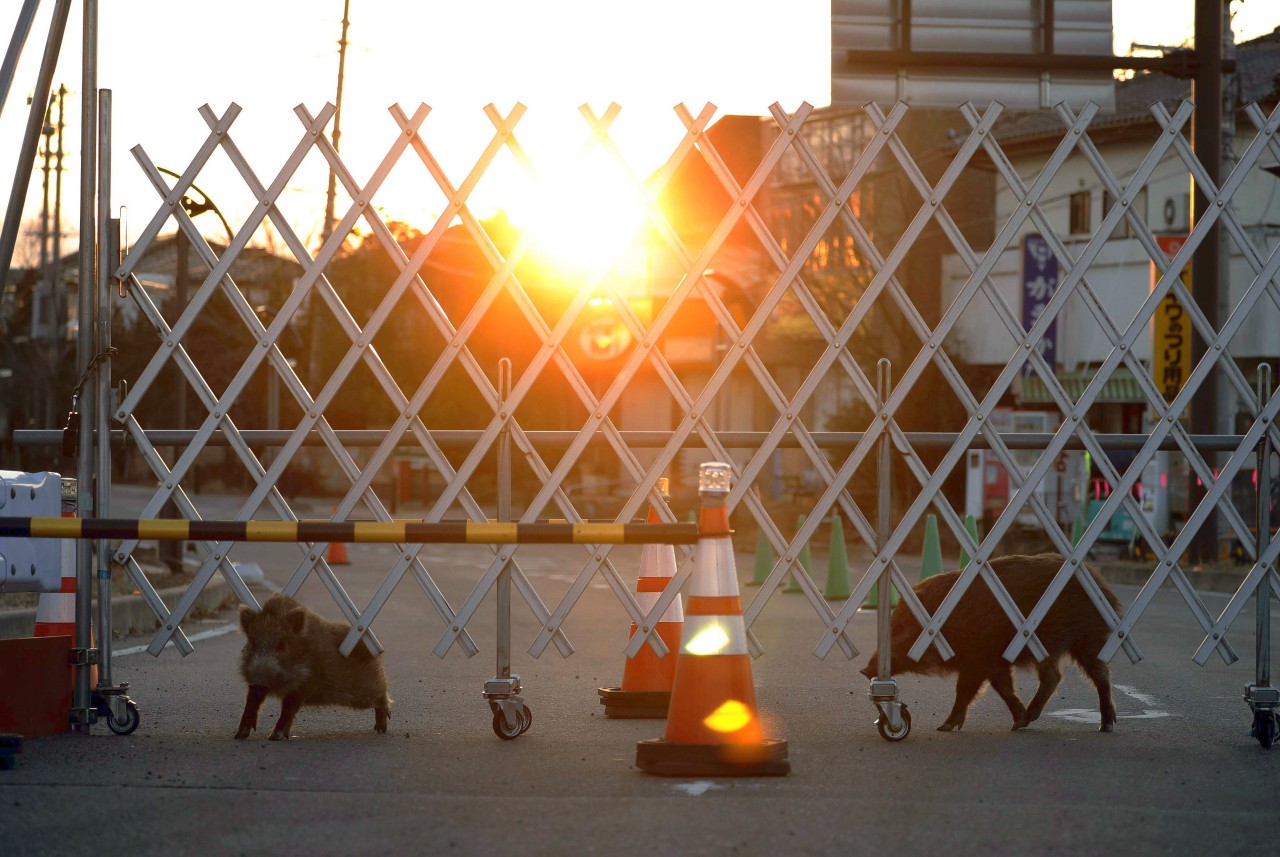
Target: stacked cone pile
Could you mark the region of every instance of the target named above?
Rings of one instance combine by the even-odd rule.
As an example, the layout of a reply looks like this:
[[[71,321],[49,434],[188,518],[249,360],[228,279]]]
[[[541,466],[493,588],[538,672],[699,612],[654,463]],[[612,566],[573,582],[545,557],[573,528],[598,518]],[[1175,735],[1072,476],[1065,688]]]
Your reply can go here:
[[[764,738],[756,699],[733,552],[726,501],[731,471],[729,464],[709,463],[700,467],[701,512],[699,518],[700,536],[686,606],[686,615],[677,659],[665,737],[637,743],[636,767],[646,772],[666,776],[775,776],[790,773],[786,741]]]

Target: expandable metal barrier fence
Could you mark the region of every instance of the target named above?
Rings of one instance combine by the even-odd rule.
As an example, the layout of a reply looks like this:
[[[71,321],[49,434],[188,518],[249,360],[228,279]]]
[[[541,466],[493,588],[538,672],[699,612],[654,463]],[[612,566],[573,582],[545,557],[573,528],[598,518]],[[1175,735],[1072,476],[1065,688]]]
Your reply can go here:
[[[828,175],[801,131],[813,108],[770,109],[778,131],[745,183],[739,183],[705,133],[716,108],[674,110],[686,129],[671,157],[646,186],[649,200],[667,185],[684,157],[700,157],[733,201],[702,249],[691,252],[655,205],[649,219],[685,272],[648,327],[637,318],[604,271],[587,278],[554,326],[543,320],[513,271],[528,249],[524,237],[506,254],[499,252],[466,203],[478,180],[502,148],[533,173],[514,131],[526,109],[518,104],[506,115],[487,107],[494,135],[460,185],[447,178],[419,133],[429,108],[389,108],[398,132],[366,184],[354,180],[325,132],[335,108],[297,109],[300,139],[274,178],[260,180],[231,134],[241,108],[199,109],[210,133],[172,186],[139,145],[131,151],[162,201],[121,262],[117,221],[109,218],[109,159],[102,158],[98,174],[99,266],[94,354],[109,355],[111,286],[128,294],[162,342],[127,394],[111,406],[110,357],[101,358],[85,398],[80,450],[95,450],[96,497],[82,496],[81,512],[106,518],[111,445],[108,419],[118,421],[160,482],[139,517],[152,520],[170,500],[187,519],[206,559],[173,609],[163,603],[132,556],[145,525],[125,534],[114,554],[162,623],[147,650],[155,656],[170,641],[185,655],[193,650],[180,625],[214,572],[221,572],[244,604],[257,603],[228,558],[240,531],[199,528],[200,511],[183,486],[200,451],[213,444],[228,444],[255,484],[234,518],[247,536],[263,503],[283,522],[298,522],[276,481],[303,445],[318,444],[330,453],[351,485],[332,515],[340,528],[362,500],[402,551],[368,605],[357,608],[324,558],[325,543],[347,531],[298,528],[300,561],[283,590],[292,595],[314,571],[353,627],[342,649],[382,650],[371,624],[406,573],[424,590],[446,628],[434,650],[441,657],[453,646],[477,653],[466,626],[490,588],[498,588],[500,673],[485,689],[510,729],[522,726],[518,678],[509,675],[510,591],[514,587],[542,625],[528,652],[574,651],[560,626],[598,573],[640,629],[625,647],[629,656],[645,645],[667,654],[653,627],[689,577],[688,557],[646,616],[624,583],[600,534],[566,594],[549,610],[516,561],[519,545],[499,550],[456,612],[436,586],[407,527],[399,533],[371,483],[398,446],[412,441],[447,480],[422,522],[437,526],[455,501],[490,543],[500,542],[467,486],[484,455],[497,448],[508,487],[511,449],[523,455],[540,486],[515,524],[517,537],[553,504],[570,523],[582,520],[563,484],[591,442],[608,443],[634,487],[616,519],[632,520],[683,449],[698,446],[731,463],[730,447],[751,450],[737,462],[728,507],[755,520],[779,559],[744,613],[753,654],[764,651],[749,628],[790,573],[822,626],[813,654],[857,655],[845,628],[874,586],[878,587],[882,654],[891,582],[923,627],[910,657],[931,646],[951,657],[943,626],[974,578],[981,577],[1017,630],[1003,655],[1047,655],[1035,631],[1066,583],[1076,578],[1113,631],[1100,657],[1142,658],[1132,632],[1158,589],[1169,580],[1205,635],[1194,660],[1238,659],[1224,635],[1251,595],[1258,594],[1258,672],[1246,694],[1263,744],[1275,730],[1276,689],[1269,687],[1267,595],[1280,590],[1275,564],[1280,546],[1261,510],[1256,538],[1226,492],[1258,449],[1262,497],[1274,478],[1266,454],[1280,445],[1275,420],[1280,403],[1267,384],[1254,391],[1226,347],[1264,297],[1280,308],[1280,250],[1263,258],[1228,203],[1268,150],[1279,155],[1280,109],[1267,116],[1254,104],[1245,113],[1258,130],[1219,187],[1210,182],[1183,133],[1193,108],[1184,102],[1171,113],[1160,103],[1150,109],[1162,133],[1125,182],[1109,169],[1088,133],[1098,107],[1055,108],[1066,132],[1033,180],[1025,182],[991,134],[1001,105],[959,111],[969,128],[937,182],[931,185],[897,134],[907,106],[864,108],[874,132],[845,177]],[[442,216],[408,257],[370,202],[401,158],[421,162],[494,272],[474,306],[456,327],[417,273],[453,220]],[[1154,572],[1121,617],[1110,608],[1082,564],[1107,523],[1123,507],[1156,556]],[[1065,561],[1039,603],[1025,617],[992,571],[990,559],[1022,509],[1030,509]],[[179,202],[215,150],[227,157],[259,203],[219,257]],[[1208,351],[1170,403],[1132,350],[1161,300],[1175,293]],[[1171,260],[1132,204],[1169,152],[1186,167],[1211,202]],[[1055,295],[1028,330],[990,279],[1000,255],[1029,225],[1043,234],[1063,273]],[[361,218],[400,273],[363,327],[354,320],[324,274],[337,248]],[[275,204],[306,155],[319,152],[353,201],[314,256]],[[933,616],[924,610],[894,557],[932,509],[972,559]],[[822,521],[837,509],[875,553],[848,599],[834,611],[796,560]],[[1229,317],[1215,330],[1178,277],[1210,230],[1223,227],[1254,274]],[[1068,394],[1036,345],[1071,296],[1079,296],[1112,347],[1078,400]],[[1085,448],[1113,490],[1075,544],[1064,534],[1035,490],[1060,451]],[[1019,201],[985,252],[974,251],[943,203],[965,167],[981,148]],[[1222,614],[1211,614],[1178,561],[1215,509],[1254,562]],[[927,226],[937,223],[970,274],[936,326],[926,323],[897,277],[897,269]],[[232,263],[267,220],[305,271],[273,319],[265,327],[229,275]],[[984,396],[974,395],[942,345],[971,301],[982,293],[1018,348]],[[611,296],[635,343],[602,394],[595,393],[563,348],[564,336],[599,291]],[[137,263],[172,219],[210,272],[171,328],[137,279]],[[807,258],[830,227],[845,227],[874,276],[843,322],[831,322],[802,278]],[[1179,450],[1207,490],[1179,533],[1166,543],[1130,492],[1157,449]],[[220,395],[212,390],[182,342],[214,293],[222,293],[258,344]],[[370,342],[402,297],[411,300],[449,343],[415,391],[401,391]],[[696,291],[731,344],[699,393],[690,393],[656,344],[682,303]],[[1088,281],[1090,267],[1123,219],[1160,274],[1132,319],[1114,319]],[[829,346],[793,395],[784,393],[755,347],[755,338],[789,292]],[[802,241],[785,252],[752,202],[788,150],[798,155],[826,202]],[[986,446],[1012,476],[1013,498],[978,542],[940,490],[969,448]],[[1083,157],[1114,202],[1087,243],[1068,249],[1041,207],[1050,184],[1073,152]],[[779,273],[740,327],[705,275],[731,230],[745,223]],[[277,342],[306,299],[331,311],[351,343],[331,378],[314,394],[296,375]],[[892,157],[919,195],[918,209],[889,253],[881,253],[849,201],[878,158]],[[1063,417],[1061,428],[1036,440],[1043,454],[1025,473],[1011,455],[1021,438],[997,432],[989,417],[1025,365],[1033,367]],[[513,415],[540,374],[554,365],[589,415],[552,466]],[[401,416],[369,442],[375,448],[362,468],[324,414],[350,370],[362,363]],[[467,374],[494,414],[482,431],[451,433],[469,440],[469,453],[456,468],[418,413],[446,371],[456,365]],[[274,434],[280,449],[269,463],[261,462],[228,412],[264,361],[304,413],[295,429]],[[1084,417],[1120,365],[1129,368],[1159,423],[1146,437],[1121,439],[1137,452],[1123,473],[1107,458],[1113,439],[1090,430]],[[508,364],[496,388],[466,345],[499,294],[511,298],[543,346],[514,381]],[[788,539],[752,488],[777,450],[798,445],[825,487],[804,522]],[[845,346],[878,300],[893,301],[920,342],[892,389],[885,364],[877,390]],[[910,435],[899,426],[895,414],[929,367],[937,369],[970,418],[957,434]],[[809,430],[800,414],[833,368],[845,375],[875,414],[871,430],[837,437]],[[1204,379],[1217,370],[1243,401],[1253,421],[1242,435],[1191,437],[1179,420]],[[712,424],[709,408],[739,366],[746,368],[777,415],[744,446]],[[882,471],[891,449],[900,456],[920,490],[895,525],[890,520],[883,475],[875,527],[846,489],[855,471],[876,454]],[[681,419],[671,432],[628,434],[608,417],[646,363],[675,401]],[[157,432],[140,424],[136,409],[172,361],[207,412],[196,430]],[[906,737],[896,685],[885,668],[871,690],[888,738]],[[584,106],[589,146],[605,151],[641,186],[616,149],[608,130],[621,109],[614,104],[600,116]],[[80,561],[109,565],[105,531],[86,521]],[[110,152],[110,92],[99,96],[99,151]],[[161,436],[185,445],[171,468],[154,449]],[[931,473],[916,451],[936,442],[947,451]],[[1202,452],[1213,447],[1231,453],[1217,471]],[[826,458],[832,445],[852,449],[839,467]],[[650,443],[659,450],[642,464],[634,449]],[[500,495],[499,520],[510,518],[510,492]]]

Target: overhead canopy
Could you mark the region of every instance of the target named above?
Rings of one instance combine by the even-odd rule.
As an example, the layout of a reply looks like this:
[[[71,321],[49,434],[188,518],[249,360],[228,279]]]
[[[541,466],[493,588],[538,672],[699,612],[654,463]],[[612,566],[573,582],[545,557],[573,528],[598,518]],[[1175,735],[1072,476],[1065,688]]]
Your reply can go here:
[[[1063,101],[1078,109],[1090,100],[1108,112],[1115,109],[1115,83],[1113,77],[1111,0],[910,0],[832,0],[832,105],[859,107],[870,101],[887,105],[900,100],[919,107],[954,108],[970,100],[980,106],[996,100],[1008,108],[1047,109]]]

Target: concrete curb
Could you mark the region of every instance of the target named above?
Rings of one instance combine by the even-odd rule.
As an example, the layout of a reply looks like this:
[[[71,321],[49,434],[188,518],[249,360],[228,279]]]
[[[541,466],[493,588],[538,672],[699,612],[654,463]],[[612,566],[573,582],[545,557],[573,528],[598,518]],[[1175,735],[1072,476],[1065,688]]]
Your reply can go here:
[[[112,598],[112,624],[114,637],[150,632],[159,626],[159,621],[141,595],[125,595]],[[0,639],[29,637],[33,632],[37,607],[0,610]],[[215,612],[235,600],[235,596],[225,579],[218,577],[210,580],[193,605],[192,612]],[[173,606],[186,591],[185,587],[158,590],[159,597],[168,605]]]

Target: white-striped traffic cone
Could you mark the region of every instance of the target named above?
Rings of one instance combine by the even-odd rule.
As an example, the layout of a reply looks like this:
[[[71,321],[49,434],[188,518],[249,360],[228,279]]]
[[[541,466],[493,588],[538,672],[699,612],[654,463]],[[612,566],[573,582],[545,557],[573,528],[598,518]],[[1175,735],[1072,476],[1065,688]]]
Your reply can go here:
[[[621,719],[663,718],[667,716],[684,618],[680,596],[677,595],[654,628],[670,652],[660,659],[647,643],[634,657],[625,660],[621,687],[599,688],[598,693],[607,717]],[[636,595],[639,607],[646,613],[652,609],[676,570],[675,550],[673,545],[643,544],[641,552]],[[662,519],[651,504],[646,517],[646,523],[660,523]],[[666,478],[659,480],[659,492],[667,499]],[[631,622],[630,638],[638,632],[637,624]]]
[[[686,605],[686,614],[664,738],[638,742],[636,767],[649,773],[670,776],[775,776],[790,773],[787,741],[764,738],[756,700],[734,559],[726,500],[732,467],[719,462],[703,464],[700,469],[701,507],[695,565]]]

